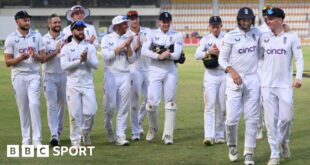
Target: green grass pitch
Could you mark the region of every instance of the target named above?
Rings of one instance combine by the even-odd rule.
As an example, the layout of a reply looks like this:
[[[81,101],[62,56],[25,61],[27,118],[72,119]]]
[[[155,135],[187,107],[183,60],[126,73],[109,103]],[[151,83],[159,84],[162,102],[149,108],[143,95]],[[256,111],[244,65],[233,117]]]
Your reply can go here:
[[[21,133],[18,113],[10,78],[10,69],[6,67],[3,61],[3,50],[0,51],[0,114],[0,164],[94,164],[117,165],[171,165],[175,164],[210,165],[224,165],[243,164],[243,160],[242,156],[244,136],[244,122],[242,121],[239,126],[239,135],[238,150],[241,159],[236,163],[229,162],[228,155],[228,147],[224,144],[207,147],[202,144],[203,138],[203,114],[202,81],[204,68],[202,62],[194,59],[194,54],[196,47],[184,47],[187,60],[184,65],[179,65],[179,78],[177,94],[177,101],[178,107],[176,123],[176,127],[174,135],[174,144],[170,146],[164,145],[161,140],[163,128],[163,110],[162,105],[159,111],[159,118],[160,128],[154,143],[147,143],[144,135],[141,141],[133,142],[127,147],[121,147],[108,143],[106,133],[103,127],[103,94],[102,90],[103,64],[101,54],[99,58],[101,62],[99,69],[95,71],[95,84],[98,107],[98,111],[96,117],[92,134],[92,142],[95,147],[93,156],[81,157],[77,156],[73,157],[67,154],[62,157],[55,157],[50,154],[50,158],[6,158],[6,144],[21,144]],[[309,108],[310,104],[309,100],[310,96],[310,78],[304,78],[302,88],[294,91],[294,98],[295,116],[293,124],[290,144],[291,150],[291,158],[286,160],[281,159],[281,164],[286,165],[304,165],[310,163],[310,122],[309,118],[310,114]],[[264,139],[257,142],[257,146],[255,158],[257,165],[266,165],[269,158],[270,152],[266,136],[266,130],[264,130]],[[43,137],[43,143],[48,144],[50,136],[47,120],[45,99],[43,94],[41,94],[41,109]],[[62,145],[70,146],[69,135],[68,114],[66,110],[64,132],[61,141]],[[306,73],[310,71],[310,47],[304,46],[303,48]],[[127,129],[127,137],[131,138],[131,131],[129,123]],[[144,123],[144,130],[147,131],[147,119]]]

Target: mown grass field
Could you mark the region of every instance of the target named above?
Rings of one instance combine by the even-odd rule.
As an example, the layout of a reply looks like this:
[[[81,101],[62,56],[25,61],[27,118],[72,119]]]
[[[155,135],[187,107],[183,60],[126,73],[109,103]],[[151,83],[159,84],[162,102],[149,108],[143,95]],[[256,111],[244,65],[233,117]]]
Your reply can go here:
[[[6,158],[6,144],[21,144],[21,133],[18,113],[12,89],[10,78],[10,69],[6,67],[3,61],[3,50],[0,51],[0,126],[0,164],[94,164],[117,165],[178,165],[183,164],[190,165],[230,165],[243,164],[243,157],[238,162],[234,163],[229,162],[228,157],[228,148],[225,144],[207,147],[202,144],[203,138],[203,112],[202,81],[204,68],[201,61],[197,61],[193,58],[196,47],[185,47],[185,51],[187,58],[186,64],[179,66],[179,79],[177,95],[177,102],[178,106],[174,144],[169,146],[163,144],[161,138],[163,127],[163,109],[161,108],[159,112],[159,117],[160,129],[158,134],[154,143],[147,143],[144,136],[141,141],[133,142],[127,147],[120,147],[108,142],[105,129],[103,127],[103,109],[102,100],[103,96],[102,87],[103,65],[102,59],[100,54],[101,66],[95,73],[95,84],[97,100],[99,109],[98,110],[92,134],[92,142],[95,147],[93,156],[81,157],[77,156],[73,157],[67,154],[62,157],[55,157],[50,154],[50,158]],[[287,160],[281,160],[281,164],[286,165],[304,165],[309,164],[310,160],[310,104],[309,100],[310,96],[310,78],[304,78],[302,88],[294,90],[295,116],[292,131],[290,146],[291,146],[291,158]],[[265,130],[264,132],[264,139],[257,142],[257,146],[255,158],[257,165],[262,165],[267,163],[270,153]],[[50,136],[47,124],[46,106],[44,96],[45,95],[41,94],[41,110],[43,134],[43,143],[48,145]],[[70,146],[69,135],[69,125],[68,115],[66,111],[65,118],[65,129],[61,140],[62,145]],[[243,149],[244,131],[244,122],[242,121],[239,127],[239,144],[238,148],[240,157],[242,154]],[[310,47],[304,47],[305,71],[310,71]],[[130,125],[128,125],[127,134],[127,138],[131,137],[131,132]],[[145,121],[144,126],[145,131],[147,131],[147,121]]]

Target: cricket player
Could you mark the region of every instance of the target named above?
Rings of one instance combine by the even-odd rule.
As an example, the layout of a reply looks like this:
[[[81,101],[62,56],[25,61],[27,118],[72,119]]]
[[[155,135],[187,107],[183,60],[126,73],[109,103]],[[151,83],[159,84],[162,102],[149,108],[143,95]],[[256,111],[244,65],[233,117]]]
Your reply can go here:
[[[224,118],[225,112],[225,81],[226,75],[224,71],[218,64],[218,56],[221,49],[222,41],[224,37],[224,32],[221,32],[222,26],[222,19],[218,16],[211,16],[209,20],[209,27],[211,34],[207,35],[201,39],[195,55],[197,60],[203,60],[205,66],[204,79],[204,100],[205,104],[204,111],[204,139],[203,143],[206,145],[213,145],[214,142],[218,144],[225,143],[224,132],[225,127],[224,123],[225,117]],[[215,116],[215,107],[217,104],[217,112]]]
[[[49,31],[43,36],[43,41],[45,45],[46,55],[46,59],[42,69],[44,94],[46,99],[48,123],[50,130],[51,136],[50,141],[50,145],[54,146],[58,146],[63,129],[64,111],[66,96],[66,76],[65,72],[61,69],[60,60],[60,54],[61,48],[64,42],[64,34],[61,33],[61,21],[60,17],[56,14],[51,14],[48,19],[48,27]]]
[[[102,54],[104,59],[104,104],[104,119],[105,127],[107,130],[108,138],[110,142],[115,142],[115,135],[112,122],[114,112],[117,108],[116,127],[116,145],[123,146],[129,145],[129,141],[126,140],[126,136],[125,132],[127,125],[127,120],[130,97],[131,82],[130,69],[130,64],[133,63],[136,57],[133,47],[132,40],[133,42],[133,37],[127,33],[128,23],[127,17],[119,15],[112,19],[112,24],[109,29],[113,29],[113,32],[103,37],[101,43]]]
[[[238,135],[238,124],[240,120],[242,112],[244,112],[245,124],[244,160],[244,165],[254,165],[254,150],[256,146],[256,139],[257,127],[260,113],[258,112],[260,86],[257,72],[258,56],[258,44],[260,33],[254,26],[255,21],[255,17],[252,9],[247,7],[242,7],[238,12],[237,18],[238,26],[236,29],[228,33],[224,38],[219,57],[219,63],[224,70],[228,73],[226,77],[226,93],[227,97],[226,104],[226,132],[227,144],[229,148],[229,157],[230,161],[237,161],[238,157],[237,147]]]
[[[81,6],[82,5],[76,5],[72,7],[71,8],[71,9],[67,11],[66,16],[67,20],[72,22],[80,20],[84,20],[86,17],[90,16],[90,10]],[[86,23],[86,28],[84,28],[84,30],[85,40],[92,44],[94,44],[97,48],[99,45],[99,43],[97,37],[96,31],[94,26]],[[71,35],[71,32],[70,25],[69,25],[63,29],[63,33],[65,34],[65,38],[66,38]]]
[[[85,146],[91,145],[91,140],[90,135],[97,109],[97,105],[95,93],[94,89],[93,76],[93,70],[98,68],[99,62],[96,53],[96,49],[94,45],[84,40],[85,36],[84,33],[84,29],[87,25],[82,21],[76,21],[72,23],[70,28],[73,36],[72,41],[64,46],[61,50],[61,67],[67,74],[67,83],[66,88],[67,102],[69,113],[71,117],[70,138],[72,146],[79,148],[81,140],[83,140]]]
[[[147,100],[147,91],[148,77],[147,79],[148,71],[148,66],[150,62],[150,59],[141,55],[141,47],[147,36],[151,30],[145,27],[141,27],[139,21],[139,16],[137,11],[132,10],[127,12],[127,16],[129,20],[129,28],[127,32],[129,35],[134,36],[133,42],[134,46],[134,50],[136,54],[136,59],[134,63],[130,64],[130,70],[132,82],[131,93],[131,103],[130,107],[131,113],[131,122],[132,136],[132,140],[140,140],[140,134],[143,134],[143,130],[142,125],[144,119],[146,115],[146,111],[145,107]],[[143,102],[140,107],[140,99],[143,94]]]
[[[270,161],[269,159],[268,165],[278,165],[280,156],[286,158],[290,157],[289,141],[290,129],[294,114],[293,107],[293,88],[300,88],[302,84],[302,75],[304,67],[302,50],[300,41],[297,34],[292,32],[285,32],[283,24],[285,14],[282,9],[275,7],[267,11],[267,24],[271,30],[271,32],[263,34],[260,40],[261,53],[263,54],[262,77],[261,88],[263,99],[264,112],[268,139],[271,151]],[[296,70],[296,79],[293,81],[293,72],[292,59],[295,58]]]
[[[15,14],[15,21],[17,25],[17,30],[9,35],[6,39],[5,44],[4,53],[5,59],[5,63],[7,67],[11,67],[11,78],[14,92],[19,113],[20,119],[22,139],[22,145],[31,145],[30,128],[30,122],[32,126],[32,143],[35,148],[39,145],[41,145],[42,138],[41,131],[41,120],[40,93],[40,63],[43,63],[45,59],[45,48],[40,34],[30,29],[30,20],[31,16],[25,11],[20,11]]]
[[[165,113],[165,117],[164,130],[162,138],[165,144],[173,144],[173,133],[175,125],[175,120],[177,108],[176,99],[176,91],[178,78],[177,65],[174,61],[179,59],[181,55],[183,46],[183,39],[182,34],[177,32],[170,28],[172,20],[172,15],[168,12],[162,12],[159,16],[159,27],[157,30],[153,30],[151,34],[143,45],[142,48],[142,56],[145,56],[151,59],[149,67],[149,74],[148,78],[149,82],[148,89],[148,101],[146,105],[146,108],[149,119],[149,130],[145,139],[149,142],[155,140],[155,135],[158,130],[158,107],[160,103],[161,97],[161,92],[164,91]],[[160,53],[152,51],[150,48],[153,45],[158,45],[162,47],[166,48],[166,50]],[[171,49],[167,49],[172,46],[173,48],[173,52]]]

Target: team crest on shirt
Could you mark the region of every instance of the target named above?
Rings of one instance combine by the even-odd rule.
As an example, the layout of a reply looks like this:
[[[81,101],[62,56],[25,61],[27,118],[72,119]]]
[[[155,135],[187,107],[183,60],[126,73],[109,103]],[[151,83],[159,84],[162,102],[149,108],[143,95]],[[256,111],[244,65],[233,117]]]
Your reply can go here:
[[[287,40],[287,37],[284,37],[283,40],[283,44],[286,44]]]
[[[269,42],[269,39],[264,39],[264,42],[267,42],[265,43]]]
[[[35,37],[32,37],[32,41],[35,43],[36,40]]]
[[[70,49],[71,52],[74,52],[76,50],[74,49]]]
[[[113,46],[114,43],[113,42],[109,42],[109,45],[112,46]]]
[[[212,43],[207,43],[208,46],[212,46]]]
[[[19,43],[19,40],[15,40],[15,43]]]
[[[45,42],[49,45],[51,42],[52,41],[49,41]]]
[[[235,41],[239,42],[241,39],[239,38],[235,38]]]
[[[155,40],[159,40],[159,37],[157,36],[155,36]]]

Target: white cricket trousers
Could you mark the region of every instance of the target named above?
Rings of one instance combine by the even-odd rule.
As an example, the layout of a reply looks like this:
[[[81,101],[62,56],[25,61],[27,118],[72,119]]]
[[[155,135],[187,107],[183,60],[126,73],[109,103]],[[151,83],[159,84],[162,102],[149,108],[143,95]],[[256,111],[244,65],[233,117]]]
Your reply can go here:
[[[281,144],[285,144],[289,142],[290,129],[294,114],[293,107],[293,90],[291,87],[287,88],[267,88],[263,87],[262,90],[263,101],[265,120],[267,131],[268,141],[270,146],[271,152],[271,158],[280,158],[280,148],[279,148]]]
[[[226,109],[225,104],[226,97],[225,92],[226,80],[225,82],[226,76],[225,71],[221,70],[207,70],[206,68],[204,75],[204,104],[205,102],[204,111],[204,137],[207,138],[213,138],[217,139],[222,138],[224,139],[225,121],[225,113]],[[215,115],[215,110],[217,104],[217,110]]]
[[[97,109],[97,105],[95,93],[94,88],[74,87],[68,85],[70,84],[67,84],[66,91],[68,108],[71,122],[70,129],[70,139],[72,144],[79,144],[81,141],[81,136],[84,135],[88,135],[91,133],[93,124]]]
[[[59,139],[63,131],[64,111],[65,106],[66,102],[66,74],[64,73],[48,73],[44,72],[43,75],[43,89],[46,101],[47,107],[47,111],[48,125],[50,130],[51,136],[51,138],[54,138]]]
[[[109,71],[105,71],[104,80],[104,96],[103,100],[104,108],[104,118],[105,128],[108,129],[113,129],[112,119],[113,119],[114,112],[117,108],[116,127],[116,136],[119,137],[126,138],[125,129],[126,131],[127,125],[127,120],[130,97],[131,81],[130,73],[129,72],[117,73],[112,73]]]
[[[145,117],[146,113],[146,107],[145,109],[147,98],[147,83],[148,85],[147,71],[141,71],[136,69],[132,71],[131,72],[132,85],[131,88],[130,107],[131,113],[131,124],[132,134],[135,135],[139,135],[140,133],[141,126]],[[143,102],[140,107],[140,100],[143,93],[144,98]]]
[[[42,141],[41,126],[41,119],[40,95],[40,76],[39,72],[32,73],[26,72],[28,73],[20,73],[12,77],[12,82],[15,94],[16,102],[18,107],[20,119],[22,138],[22,144],[30,144],[31,140],[30,135],[30,120],[32,127],[32,140],[33,144],[38,143]]]
[[[244,112],[245,124],[245,131],[244,154],[251,153],[253,154],[254,150],[256,146],[256,136],[259,118],[260,114],[258,110],[259,100],[260,86],[258,76],[257,74],[251,74],[242,76],[242,80],[243,84],[240,89],[236,89],[234,83],[229,75],[226,76],[226,92],[227,96],[226,105],[226,130],[227,146],[237,146],[238,136],[238,125],[243,112]]]
[[[260,116],[258,124],[258,129],[263,129],[264,125],[265,127],[264,118],[264,114],[263,103],[261,88],[260,90],[260,99],[258,108],[260,113]],[[262,73],[262,69],[260,68],[259,68],[257,70],[259,77],[261,83],[262,79],[262,75],[261,77]]]

